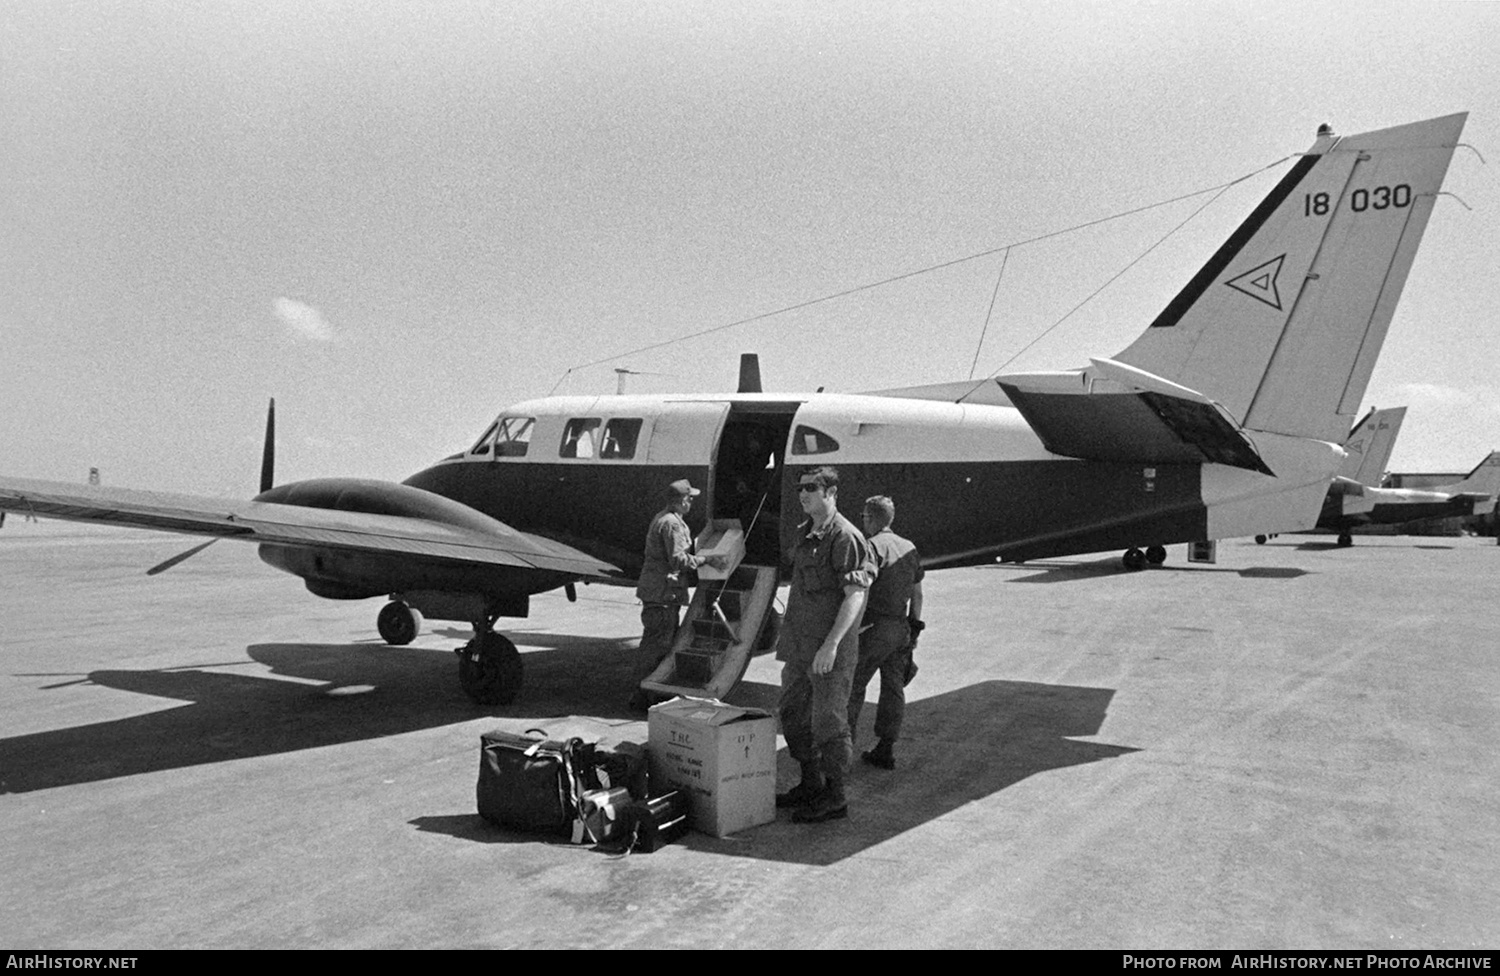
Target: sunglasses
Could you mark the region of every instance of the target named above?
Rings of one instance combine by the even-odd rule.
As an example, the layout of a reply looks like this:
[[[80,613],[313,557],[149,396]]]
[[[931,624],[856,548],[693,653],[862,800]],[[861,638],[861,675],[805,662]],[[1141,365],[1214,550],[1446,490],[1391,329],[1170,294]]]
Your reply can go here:
[[[817,483],[799,483],[797,487],[799,492],[812,492],[820,490],[823,486]]]

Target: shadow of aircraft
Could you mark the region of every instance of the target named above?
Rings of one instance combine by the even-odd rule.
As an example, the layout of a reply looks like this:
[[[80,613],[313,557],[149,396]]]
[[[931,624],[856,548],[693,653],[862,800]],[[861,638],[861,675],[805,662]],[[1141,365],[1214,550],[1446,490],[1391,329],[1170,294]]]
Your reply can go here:
[[[1046,584],[1073,582],[1085,579],[1097,579],[1116,576],[1133,576],[1139,573],[1206,573],[1235,574],[1249,578],[1295,578],[1307,574],[1306,570],[1290,567],[1251,567],[1241,569],[1208,565],[1163,565],[1140,570],[1126,570],[1116,558],[1085,563],[1045,564],[997,564],[993,569],[1008,569],[1015,573],[1024,570],[1038,570],[1027,575],[1017,575],[1005,581],[1009,583]]]
[[[515,704],[490,708],[477,707],[460,690],[453,648],[372,646],[365,644],[258,644],[247,647],[249,658],[292,680],[216,670],[226,663],[150,670],[101,670],[47,687],[58,688],[87,683],[185,704],[121,719],[0,739],[0,794],[26,792],[215,762],[298,751],[494,717],[523,728],[568,714],[598,715],[627,723],[639,719],[626,711],[634,664],[634,646],[628,641],[539,633],[516,635],[523,648],[525,683]]]

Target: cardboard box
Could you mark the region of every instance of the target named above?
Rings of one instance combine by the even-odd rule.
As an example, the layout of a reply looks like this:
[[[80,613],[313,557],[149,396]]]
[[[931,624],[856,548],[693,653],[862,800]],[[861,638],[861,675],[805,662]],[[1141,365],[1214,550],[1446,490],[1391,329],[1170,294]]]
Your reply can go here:
[[[696,553],[701,556],[719,556],[725,559],[723,568],[716,568],[706,563],[696,569],[699,580],[725,580],[743,560],[745,554],[744,535],[738,519],[713,519],[696,541]]]
[[[653,794],[676,788],[688,795],[693,829],[719,837],[775,820],[775,780],[776,727],[774,718],[764,710],[732,706],[716,700],[680,697],[653,707],[649,714],[649,759]]]

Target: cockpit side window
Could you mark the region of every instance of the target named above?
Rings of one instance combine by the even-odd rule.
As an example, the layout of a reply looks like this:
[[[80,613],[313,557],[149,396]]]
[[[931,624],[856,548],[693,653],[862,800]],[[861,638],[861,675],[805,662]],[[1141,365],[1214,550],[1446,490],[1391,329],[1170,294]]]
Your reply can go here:
[[[471,455],[480,457],[489,456],[493,452],[494,457],[525,457],[535,418],[525,417],[503,417],[490,426],[470,450]]]
[[[604,427],[599,456],[603,459],[613,459],[626,460],[634,457],[642,428],[643,420],[639,418],[611,418]]]
[[[816,455],[836,452],[839,448],[838,442],[830,436],[814,428],[804,425],[797,425],[792,438],[791,451],[792,455]]]
[[[469,452],[471,455],[482,456],[488,456],[490,453],[494,435],[499,423],[497,422],[491,424],[475,443]]]
[[[526,455],[534,424],[534,417],[508,417],[501,419],[496,437],[495,446],[496,457],[522,457]]]
[[[564,431],[558,455],[563,458],[592,458],[596,456],[595,435],[602,421],[598,418],[576,418],[568,421]]]

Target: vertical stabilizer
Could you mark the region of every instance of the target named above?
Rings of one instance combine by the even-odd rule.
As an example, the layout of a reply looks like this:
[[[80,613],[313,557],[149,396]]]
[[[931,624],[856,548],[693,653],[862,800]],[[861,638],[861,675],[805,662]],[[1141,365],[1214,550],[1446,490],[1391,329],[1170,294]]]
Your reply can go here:
[[[1371,487],[1379,487],[1406,413],[1406,406],[1396,408],[1372,409],[1352,432],[1344,444],[1346,457],[1338,475]]]
[[[1317,140],[1144,333],[1115,359],[1209,396],[1247,428],[1337,443],[1344,437],[1360,403],[1467,113],[1463,113],[1342,138],[1321,128]]]
[[[1500,451],[1492,451],[1464,480],[1443,489],[1448,491],[1491,495],[1500,494]]]

